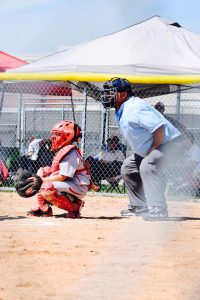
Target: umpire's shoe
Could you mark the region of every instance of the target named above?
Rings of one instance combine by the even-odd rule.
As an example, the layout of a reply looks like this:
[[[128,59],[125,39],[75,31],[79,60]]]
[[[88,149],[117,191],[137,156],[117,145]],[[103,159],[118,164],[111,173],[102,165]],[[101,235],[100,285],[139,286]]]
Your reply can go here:
[[[151,221],[161,221],[168,220],[168,212],[166,207],[158,206],[154,206],[149,208],[149,212],[143,216],[144,220]]]
[[[132,207],[126,210],[122,210],[121,212],[121,216],[124,217],[139,216],[143,216],[146,212],[147,214],[148,210],[146,206],[135,206],[133,207]]]

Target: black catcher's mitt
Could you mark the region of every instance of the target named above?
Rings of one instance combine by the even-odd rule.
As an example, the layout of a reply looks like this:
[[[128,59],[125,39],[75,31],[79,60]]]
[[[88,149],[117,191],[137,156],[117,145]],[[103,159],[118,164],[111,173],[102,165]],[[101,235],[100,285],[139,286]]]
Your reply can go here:
[[[15,176],[14,177],[14,184],[17,192],[21,197],[28,198],[33,196],[39,191],[42,184],[42,178],[35,174],[31,174],[30,172],[25,169],[19,168],[17,171]],[[35,180],[29,178],[31,177],[35,177]]]

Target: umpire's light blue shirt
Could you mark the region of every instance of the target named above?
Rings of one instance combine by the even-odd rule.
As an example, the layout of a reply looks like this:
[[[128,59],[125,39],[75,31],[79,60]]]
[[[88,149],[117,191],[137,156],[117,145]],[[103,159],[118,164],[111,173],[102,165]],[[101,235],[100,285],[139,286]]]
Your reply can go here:
[[[159,127],[164,126],[164,136],[163,140],[161,144],[164,144],[176,138],[182,134],[163,116],[163,115],[154,108],[144,101],[137,97],[132,97],[122,104],[120,108],[116,113],[116,117],[120,128],[124,136],[134,152],[143,157],[147,155],[147,151],[149,150],[152,145],[153,141],[153,134]]]

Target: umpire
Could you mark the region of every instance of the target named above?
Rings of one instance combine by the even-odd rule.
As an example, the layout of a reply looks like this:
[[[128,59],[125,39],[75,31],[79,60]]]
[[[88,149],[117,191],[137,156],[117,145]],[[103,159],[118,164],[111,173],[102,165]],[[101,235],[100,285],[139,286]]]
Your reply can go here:
[[[182,151],[182,142],[181,133],[159,112],[144,101],[137,97],[134,98],[130,84],[126,79],[114,78],[104,83],[103,90],[102,103],[105,108],[115,108],[116,118],[122,133],[131,147],[134,154],[125,159],[121,169],[121,173],[127,189],[130,202],[129,209],[121,212],[122,216],[143,215],[144,220],[162,220],[168,218],[168,213],[165,196],[166,181],[164,175],[164,173],[170,165],[173,165],[175,161],[179,158]]]

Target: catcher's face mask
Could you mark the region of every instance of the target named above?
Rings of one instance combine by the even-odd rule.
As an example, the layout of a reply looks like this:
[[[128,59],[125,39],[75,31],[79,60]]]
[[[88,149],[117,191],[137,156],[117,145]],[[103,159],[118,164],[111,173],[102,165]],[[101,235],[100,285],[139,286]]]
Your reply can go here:
[[[118,93],[127,92],[128,96],[129,95],[132,93],[131,88],[131,86],[128,80],[119,78],[114,78],[109,81],[108,81],[103,85],[102,102],[104,108],[115,108],[118,95]]]
[[[78,140],[82,136],[80,127],[75,123],[73,121],[69,121],[67,120],[58,123],[54,126],[51,132],[52,133],[51,142],[52,140],[52,145],[51,150],[57,150]]]

